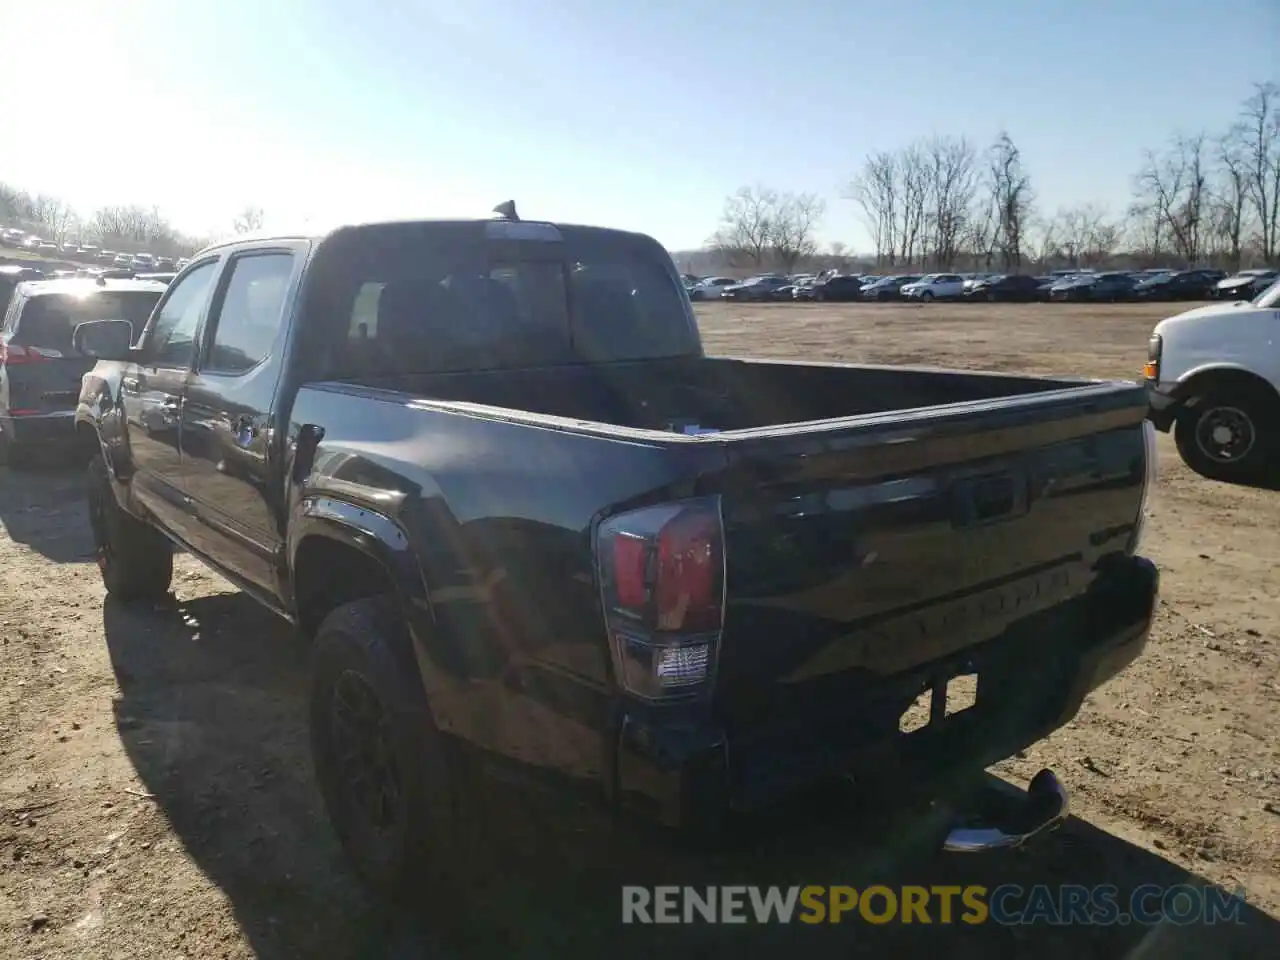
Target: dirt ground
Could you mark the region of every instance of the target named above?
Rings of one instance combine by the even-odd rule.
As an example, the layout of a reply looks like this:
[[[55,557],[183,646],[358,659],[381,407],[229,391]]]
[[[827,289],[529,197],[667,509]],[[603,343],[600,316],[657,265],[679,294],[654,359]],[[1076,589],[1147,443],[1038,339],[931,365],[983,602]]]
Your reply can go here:
[[[1149,650],[1127,672],[1090,698],[1078,720],[996,772],[1021,783],[1044,765],[1059,771],[1072,791],[1075,815],[1068,825],[1022,854],[941,858],[912,845],[912,831],[883,811],[808,810],[737,856],[694,859],[613,837],[593,819],[500,795],[487,798],[493,835],[448,904],[387,912],[365,897],[344,870],[311,780],[303,719],[304,658],[285,627],[187,556],[177,560],[176,607],[141,611],[108,605],[93,562],[78,470],[0,471],[0,957],[32,958],[601,956],[761,957],[802,950],[809,956],[1216,957],[1273,955],[1280,942],[1280,580],[1274,564],[1280,542],[1280,492],[1205,482],[1189,473],[1163,437],[1160,479],[1145,549],[1163,569],[1162,606]],[[1113,883],[1123,891],[1145,883],[1211,882],[1247,890],[1246,923],[1219,927],[1033,927],[623,928],[618,923],[619,882],[704,883],[731,876],[756,884],[785,883]],[[710,352],[1133,378],[1161,307],[818,305],[716,305],[698,309]]]

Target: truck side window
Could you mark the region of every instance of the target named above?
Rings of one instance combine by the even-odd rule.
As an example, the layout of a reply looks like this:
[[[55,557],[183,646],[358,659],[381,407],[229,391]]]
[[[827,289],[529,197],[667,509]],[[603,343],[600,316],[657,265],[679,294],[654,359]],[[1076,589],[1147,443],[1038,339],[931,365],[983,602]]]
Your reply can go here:
[[[213,339],[202,367],[205,371],[235,374],[246,372],[261,363],[269,354],[281,325],[283,309],[293,268],[293,256],[289,252],[241,255],[232,261],[230,278],[213,327]]]
[[[149,362],[161,366],[188,366],[194,356],[196,345],[195,338],[201,315],[208,298],[212,281],[216,274],[217,261],[212,261],[198,266],[172,286],[154,318],[147,333],[144,349]]]

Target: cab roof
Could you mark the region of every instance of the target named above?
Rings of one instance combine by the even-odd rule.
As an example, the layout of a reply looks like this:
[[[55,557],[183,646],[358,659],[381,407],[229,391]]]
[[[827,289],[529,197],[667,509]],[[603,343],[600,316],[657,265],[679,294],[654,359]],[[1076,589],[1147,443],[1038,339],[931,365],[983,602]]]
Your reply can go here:
[[[474,231],[491,239],[556,241],[568,234],[585,235],[597,234],[652,239],[645,235],[622,229],[534,220],[515,220],[498,217],[484,218],[418,218],[362,222],[342,225],[322,234],[268,233],[235,236],[210,245],[189,257],[192,261],[220,250],[242,247],[252,247],[301,242],[317,245],[335,238],[355,235],[384,234],[427,228],[458,231],[460,235],[467,235]]]

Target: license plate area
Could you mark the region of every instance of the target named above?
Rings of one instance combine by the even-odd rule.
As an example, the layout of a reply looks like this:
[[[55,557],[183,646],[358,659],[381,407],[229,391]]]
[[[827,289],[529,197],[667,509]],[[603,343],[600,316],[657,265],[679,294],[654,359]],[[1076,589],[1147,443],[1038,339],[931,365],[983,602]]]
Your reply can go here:
[[[924,688],[898,718],[898,730],[900,734],[908,735],[944,724],[950,718],[974,709],[977,705],[978,687],[978,674],[970,668],[958,673],[936,677],[927,682]]]

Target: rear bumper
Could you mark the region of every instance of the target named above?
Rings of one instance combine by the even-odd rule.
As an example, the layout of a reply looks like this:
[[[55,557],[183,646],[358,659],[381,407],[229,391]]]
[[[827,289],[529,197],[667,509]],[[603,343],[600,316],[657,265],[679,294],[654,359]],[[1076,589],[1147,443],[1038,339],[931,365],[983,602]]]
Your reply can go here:
[[[994,640],[916,671],[886,679],[873,695],[795,719],[779,717],[752,731],[728,730],[708,713],[703,716],[636,710],[624,714],[619,735],[616,774],[617,795],[622,809],[668,826],[696,829],[720,821],[730,812],[754,810],[847,773],[873,790],[903,783],[941,795],[987,767],[1040,740],[1072,719],[1088,694],[1124,669],[1146,646],[1158,593],[1158,571],[1150,560],[1136,557],[1118,559],[1089,593],[1019,623]],[[909,734],[898,733],[898,717],[928,677],[948,669],[979,674],[976,706]]]
[[[0,416],[0,431],[6,435],[10,443],[29,445],[48,446],[73,443],[75,439],[75,410],[68,410],[45,414],[22,416]]]

